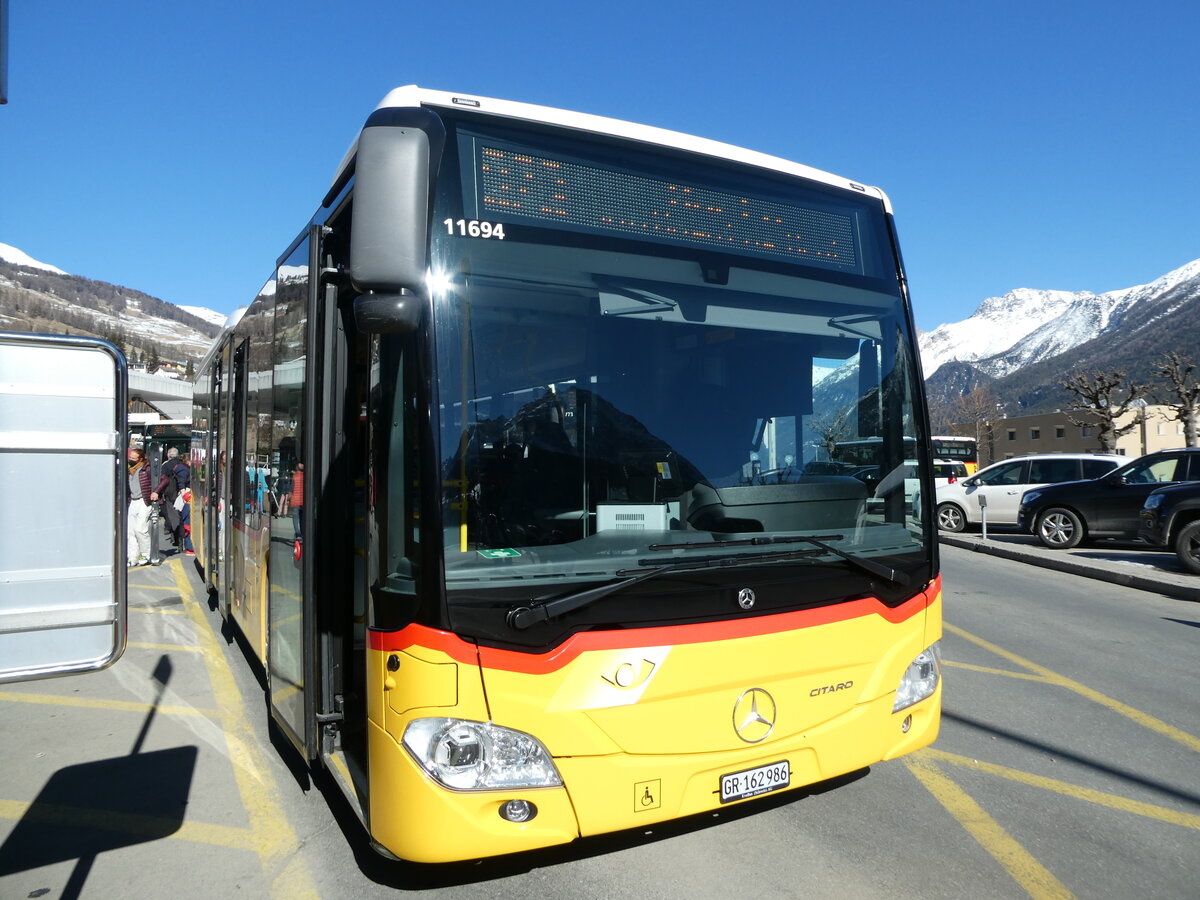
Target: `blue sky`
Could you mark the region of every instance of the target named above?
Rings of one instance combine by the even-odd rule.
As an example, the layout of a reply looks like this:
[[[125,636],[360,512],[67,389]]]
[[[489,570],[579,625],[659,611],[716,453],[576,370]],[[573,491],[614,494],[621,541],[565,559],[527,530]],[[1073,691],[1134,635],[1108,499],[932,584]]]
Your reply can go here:
[[[1200,256],[1200,4],[1195,0],[950,2],[645,2],[459,2],[213,0],[198,5],[144,0],[10,0],[9,105],[0,106],[0,240],[73,273],[128,286],[176,303],[228,312],[252,298],[279,254],[315,210],[340,159],[368,113],[390,88],[406,83],[575,109],[680,130],[761,150],[883,187],[893,200],[919,325],[925,329],[967,317],[981,300],[1017,287],[1106,291],[1146,282]]]

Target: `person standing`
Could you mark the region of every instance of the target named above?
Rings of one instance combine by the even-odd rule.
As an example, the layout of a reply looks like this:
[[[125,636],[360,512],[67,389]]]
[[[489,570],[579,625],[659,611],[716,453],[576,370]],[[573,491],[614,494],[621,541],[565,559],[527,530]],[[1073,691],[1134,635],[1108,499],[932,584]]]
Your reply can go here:
[[[128,481],[129,504],[127,522],[127,561],[129,566],[137,566],[149,563],[151,504],[155,496],[151,484],[150,469],[141,444],[130,445],[127,455],[129,468]]]
[[[181,521],[180,529],[182,537],[182,545],[185,556],[194,557],[195,553],[190,535],[191,531],[190,518],[191,518],[192,490],[190,486],[190,466],[186,457],[179,457],[173,473],[179,490],[179,495],[176,502],[176,508],[179,512]]]
[[[301,524],[304,502],[305,485],[304,466],[303,462],[297,462],[295,471],[292,476],[292,489],[289,501],[294,527],[294,553],[296,560],[300,559],[303,537],[301,529]]]
[[[167,450],[167,459],[161,468],[159,480],[152,493],[152,500],[157,500],[168,531],[175,547],[182,549],[183,540],[179,507],[176,503],[182,485],[177,476],[177,469],[180,465],[178,448],[172,447]]]

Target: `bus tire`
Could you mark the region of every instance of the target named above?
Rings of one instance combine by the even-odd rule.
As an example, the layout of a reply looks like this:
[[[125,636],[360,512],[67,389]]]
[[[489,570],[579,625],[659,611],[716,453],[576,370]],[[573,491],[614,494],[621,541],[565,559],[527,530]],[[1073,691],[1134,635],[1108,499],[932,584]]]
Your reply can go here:
[[[1178,532],[1174,543],[1176,555],[1184,569],[1194,574],[1200,574],[1200,519],[1186,525]]]
[[[966,517],[963,509],[956,504],[947,502],[940,504],[937,508],[937,520],[939,529],[945,531],[953,533],[959,533],[965,530],[966,524]]]
[[[1037,518],[1035,532],[1043,545],[1051,549],[1070,549],[1079,545],[1085,537],[1085,526],[1081,518],[1073,511],[1067,508],[1055,507],[1043,511]]]

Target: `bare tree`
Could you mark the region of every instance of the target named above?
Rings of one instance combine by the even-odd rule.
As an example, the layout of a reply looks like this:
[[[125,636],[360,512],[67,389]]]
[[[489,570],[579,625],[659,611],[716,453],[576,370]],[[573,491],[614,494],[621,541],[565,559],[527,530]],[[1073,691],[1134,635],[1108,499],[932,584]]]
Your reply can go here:
[[[1088,418],[1076,418],[1067,411],[1066,416],[1071,423],[1081,427],[1095,427],[1101,451],[1105,453],[1114,452],[1117,439],[1137,428],[1139,421],[1136,416],[1124,425],[1118,425],[1117,420],[1140,406],[1134,403],[1144,392],[1145,386],[1128,380],[1125,371],[1115,370],[1107,373],[1094,372],[1071,375],[1062,382],[1061,386],[1077,398],[1073,410],[1086,412]],[[1118,403],[1114,396],[1121,392],[1125,393],[1125,398]]]
[[[834,459],[837,444],[851,438],[854,432],[851,426],[851,414],[855,407],[841,409],[815,422],[811,427],[818,436],[828,455],[827,459]]]
[[[1183,423],[1186,447],[1200,446],[1200,381],[1194,376],[1195,366],[1189,358],[1175,351],[1166,352],[1153,371],[1168,383],[1168,391],[1176,402],[1166,404],[1173,414],[1167,417],[1168,421],[1178,421]]]
[[[950,406],[950,413],[955,429],[967,436],[973,435],[981,452],[980,466],[988,464],[995,460],[994,442],[996,421],[1003,416],[1000,402],[994,391],[985,386],[978,386],[967,392],[956,396]]]

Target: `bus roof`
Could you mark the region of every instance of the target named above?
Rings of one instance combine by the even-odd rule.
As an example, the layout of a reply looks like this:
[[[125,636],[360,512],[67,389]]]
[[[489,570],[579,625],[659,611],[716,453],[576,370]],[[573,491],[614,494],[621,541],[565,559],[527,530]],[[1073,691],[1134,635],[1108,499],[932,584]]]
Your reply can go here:
[[[499,116],[551,124],[588,132],[610,135],[735,161],[875,196],[880,199],[888,213],[892,212],[890,200],[880,188],[866,185],[782,158],[724,143],[673,131],[600,116],[517,102],[425,89],[414,84],[391,90],[375,109],[426,106],[480,111]],[[357,137],[348,150],[335,173],[332,184],[337,186],[344,178],[357,150]]]

